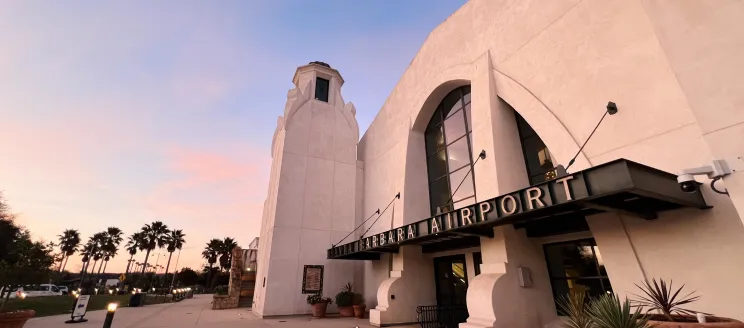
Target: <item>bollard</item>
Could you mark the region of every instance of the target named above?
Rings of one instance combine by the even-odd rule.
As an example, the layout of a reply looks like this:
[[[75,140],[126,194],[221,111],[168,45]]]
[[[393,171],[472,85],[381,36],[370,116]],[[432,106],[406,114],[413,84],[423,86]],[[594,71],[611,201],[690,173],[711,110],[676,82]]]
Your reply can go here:
[[[109,303],[107,308],[107,312],[103,326],[103,328],[111,328],[116,309],[117,309],[118,305],[117,303]]]

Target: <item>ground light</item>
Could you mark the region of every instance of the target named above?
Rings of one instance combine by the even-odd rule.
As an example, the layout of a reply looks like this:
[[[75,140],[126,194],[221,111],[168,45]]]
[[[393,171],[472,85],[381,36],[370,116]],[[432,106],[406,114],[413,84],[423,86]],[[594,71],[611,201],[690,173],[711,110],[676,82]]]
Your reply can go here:
[[[118,304],[116,303],[109,303],[107,307],[107,312],[103,326],[103,328],[109,328],[111,327]]]

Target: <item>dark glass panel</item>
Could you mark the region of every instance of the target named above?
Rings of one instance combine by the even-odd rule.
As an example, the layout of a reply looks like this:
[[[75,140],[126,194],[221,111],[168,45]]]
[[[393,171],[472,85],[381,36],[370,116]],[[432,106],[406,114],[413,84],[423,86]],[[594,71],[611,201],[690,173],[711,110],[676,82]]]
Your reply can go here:
[[[451,188],[454,193],[453,199],[457,201],[474,195],[475,191],[474,188],[474,184],[471,169],[470,171],[471,165],[466,166],[450,174],[450,182]]]
[[[447,173],[447,164],[445,150],[442,150],[428,157],[427,161],[429,181],[432,181],[439,178],[443,176]]]
[[[426,152],[428,156],[444,148],[444,135],[442,132],[442,126],[437,126],[439,127],[432,128],[425,133],[426,143]]]
[[[553,169],[553,163],[547,148],[541,139],[537,136],[533,136],[522,141],[528,171],[531,176],[543,174]]]
[[[433,182],[429,185],[430,198],[430,202],[432,210],[432,213],[436,213],[436,209],[441,206],[448,203],[450,198],[450,194],[449,189],[447,177],[440,179]]]
[[[447,146],[448,159],[450,168],[455,169],[471,163],[469,146],[467,139],[463,137]]]
[[[464,104],[466,104],[470,103],[471,99],[471,90],[470,86],[465,86],[467,87],[463,87],[463,95],[464,93],[463,100]]]
[[[446,140],[451,143],[451,142],[456,140],[462,136],[466,133],[466,129],[463,110],[459,110],[444,121],[444,125]]]
[[[328,102],[329,96],[329,80],[318,77],[317,79],[316,77],[315,99],[321,101]]]
[[[517,119],[518,127],[520,134],[521,138],[525,138],[537,135],[536,133],[531,127],[524,119],[524,118],[515,111],[515,115]]]
[[[590,243],[585,242],[579,243],[567,243],[548,245],[545,248],[546,258],[549,270],[551,276],[556,278],[561,277],[576,278],[581,277],[595,277],[599,276],[599,272],[597,271],[596,260]]]
[[[471,112],[472,112],[470,103],[469,104],[465,106],[465,111],[467,123],[467,131],[470,132],[472,131],[472,125],[473,125]]]
[[[438,108],[435,112],[430,120],[428,126],[427,124],[427,129],[438,126],[442,122],[442,118],[441,109]]]
[[[448,117],[449,115],[462,107],[461,97],[461,93],[460,89],[457,89],[452,92],[446,96],[440,105],[442,111],[443,117]]]
[[[480,274],[481,270],[480,271],[480,266],[482,263],[482,256],[481,252],[475,252],[474,254],[473,252],[473,257],[475,273],[476,276]]]

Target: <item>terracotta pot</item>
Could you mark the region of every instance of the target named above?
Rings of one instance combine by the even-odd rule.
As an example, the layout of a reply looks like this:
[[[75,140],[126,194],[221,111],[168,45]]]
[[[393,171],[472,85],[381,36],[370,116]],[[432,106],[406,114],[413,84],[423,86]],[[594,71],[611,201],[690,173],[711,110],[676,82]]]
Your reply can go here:
[[[744,328],[744,323],[734,319],[710,316],[706,316],[706,323],[698,323],[696,316],[673,316],[676,321],[674,322],[666,321],[665,317],[661,315],[651,315],[651,320],[649,320],[649,326],[657,328]]]
[[[312,313],[313,317],[325,317],[328,303],[326,302],[322,302],[320,303],[312,304]]]
[[[353,306],[345,306],[343,307],[338,307],[340,315],[344,317],[351,317],[355,314]]]
[[[10,312],[0,313],[0,328],[22,328],[28,319],[29,319],[35,315],[35,310],[20,310]]]
[[[366,306],[365,304],[361,304],[359,305],[353,305],[354,314],[356,318],[364,319],[365,317],[365,312]]]

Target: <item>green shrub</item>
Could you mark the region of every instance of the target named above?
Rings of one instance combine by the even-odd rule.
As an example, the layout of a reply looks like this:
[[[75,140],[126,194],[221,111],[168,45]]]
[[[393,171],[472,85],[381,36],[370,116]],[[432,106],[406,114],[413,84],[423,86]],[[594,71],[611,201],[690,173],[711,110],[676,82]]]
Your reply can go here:
[[[588,314],[588,309],[591,299],[584,293],[573,292],[558,299],[558,305],[565,314],[566,316],[566,324],[565,328],[594,328]]]
[[[332,304],[332,300],[329,296],[324,298],[321,294],[311,294],[313,295],[308,295],[307,299],[307,303],[312,305],[326,302],[324,303]]]
[[[342,291],[337,294],[335,298],[336,304],[340,307],[346,307],[354,305],[354,301],[355,293],[352,291],[354,286],[350,283],[348,283],[342,287]]]

